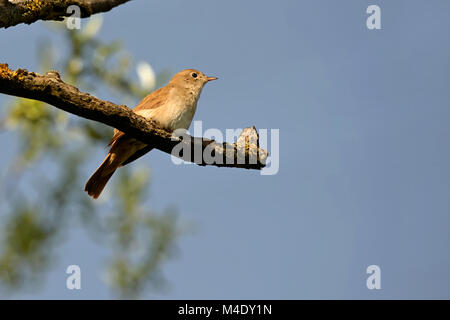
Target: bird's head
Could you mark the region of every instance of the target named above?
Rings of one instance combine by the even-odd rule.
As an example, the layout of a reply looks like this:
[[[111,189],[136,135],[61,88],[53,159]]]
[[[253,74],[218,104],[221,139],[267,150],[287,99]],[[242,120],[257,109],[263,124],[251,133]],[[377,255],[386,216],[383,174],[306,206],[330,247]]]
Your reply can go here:
[[[203,73],[195,69],[185,69],[174,75],[170,82],[172,84],[178,87],[182,87],[186,89],[191,90],[195,92],[200,92],[203,87],[206,83],[211,81],[219,79],[215,77],[208,77]]]

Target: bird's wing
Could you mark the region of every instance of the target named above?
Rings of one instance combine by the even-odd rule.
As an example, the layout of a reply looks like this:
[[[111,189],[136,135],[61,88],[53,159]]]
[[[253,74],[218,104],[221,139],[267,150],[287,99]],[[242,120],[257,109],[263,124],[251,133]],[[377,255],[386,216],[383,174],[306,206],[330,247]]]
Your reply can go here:
[[[133,110],[135,113],[143,116],[147,118],[146,115],[151,114],[150,110],[158,108],[165,104],[169,94],[170,89],[171,89],[170,85],[167,85],[151,93],[141,100],[137,106]],[[114,129],[114,133],[112,138],[108,144],[108,146],[111,146],[123,136],[126,134],[120,131],[121,130]]]
[[[114,133],[112,138],[108,144],[107,147],[108,145],[108,147],[113,145],[116,141],[124,135],[124,133],[119,130],[118,131],[115,127],[114,129]]]
[[[137,106],[133,109],[133,111],[139,114],[139,111],[158,108],[159,107],[165,104],[165,103],[167,99],[171,88],[170,84],[169,84],[151,93],[141,100]]]
[[[135,161],[136,160],[144,155],[153,149],[153,147],[149,145],[145,147],[144,148],[137,151],[120,165],[123,166],[124,166],[131,162]]]

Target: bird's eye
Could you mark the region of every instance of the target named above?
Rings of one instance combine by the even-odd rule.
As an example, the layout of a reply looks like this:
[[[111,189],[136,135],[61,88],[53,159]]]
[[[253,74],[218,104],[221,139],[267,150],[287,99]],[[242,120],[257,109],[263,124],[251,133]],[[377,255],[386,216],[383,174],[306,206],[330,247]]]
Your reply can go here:
[[[197,73],[192,73],[192,77],[195,78],[197,78],[198,74],[197,76]]]

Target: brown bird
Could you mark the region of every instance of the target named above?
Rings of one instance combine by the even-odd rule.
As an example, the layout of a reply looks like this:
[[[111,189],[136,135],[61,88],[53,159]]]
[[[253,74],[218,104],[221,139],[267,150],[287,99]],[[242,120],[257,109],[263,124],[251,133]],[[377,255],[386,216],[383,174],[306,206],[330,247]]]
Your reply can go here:
[[[208,77],[200,71],[193,69],[186,69],[176,74],[167,85],[147,95],[133,110],[137,114],[156,122],[163,128],[169,131],[173,131],[180,128],[188,129],[192,121],[203,86],[208,82],[217,79],[216,77]],[[99,197],[107,182],[118,168],[127,164],[137,159],[150,151],[153,147],[138,140],[114,128],[114,134],[108,146],[111,146],[109,153],[99,167],[87,182],[84,190],[95,199]]]

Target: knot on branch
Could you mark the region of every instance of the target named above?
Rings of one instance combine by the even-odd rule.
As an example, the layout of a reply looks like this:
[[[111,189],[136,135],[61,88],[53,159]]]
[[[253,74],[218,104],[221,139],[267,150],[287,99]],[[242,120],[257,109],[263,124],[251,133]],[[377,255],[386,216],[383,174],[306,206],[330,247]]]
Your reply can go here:
[[[59,72],[55,70],[51,70],[49,71],[44,75],[51,78],[54,78],[58,80],[62,80],[61,79]]]
[[[238,139],[236,143],[235,143],[238,154],[238,158],[240,156],[245,158],[247,162],[251,163],[253,157],[253,162],[255,163],[259,162],[261,165],[265,166],[268,155],[267,151],[259,148],[259,135],[257,131],[255,126],[244,128]]]

